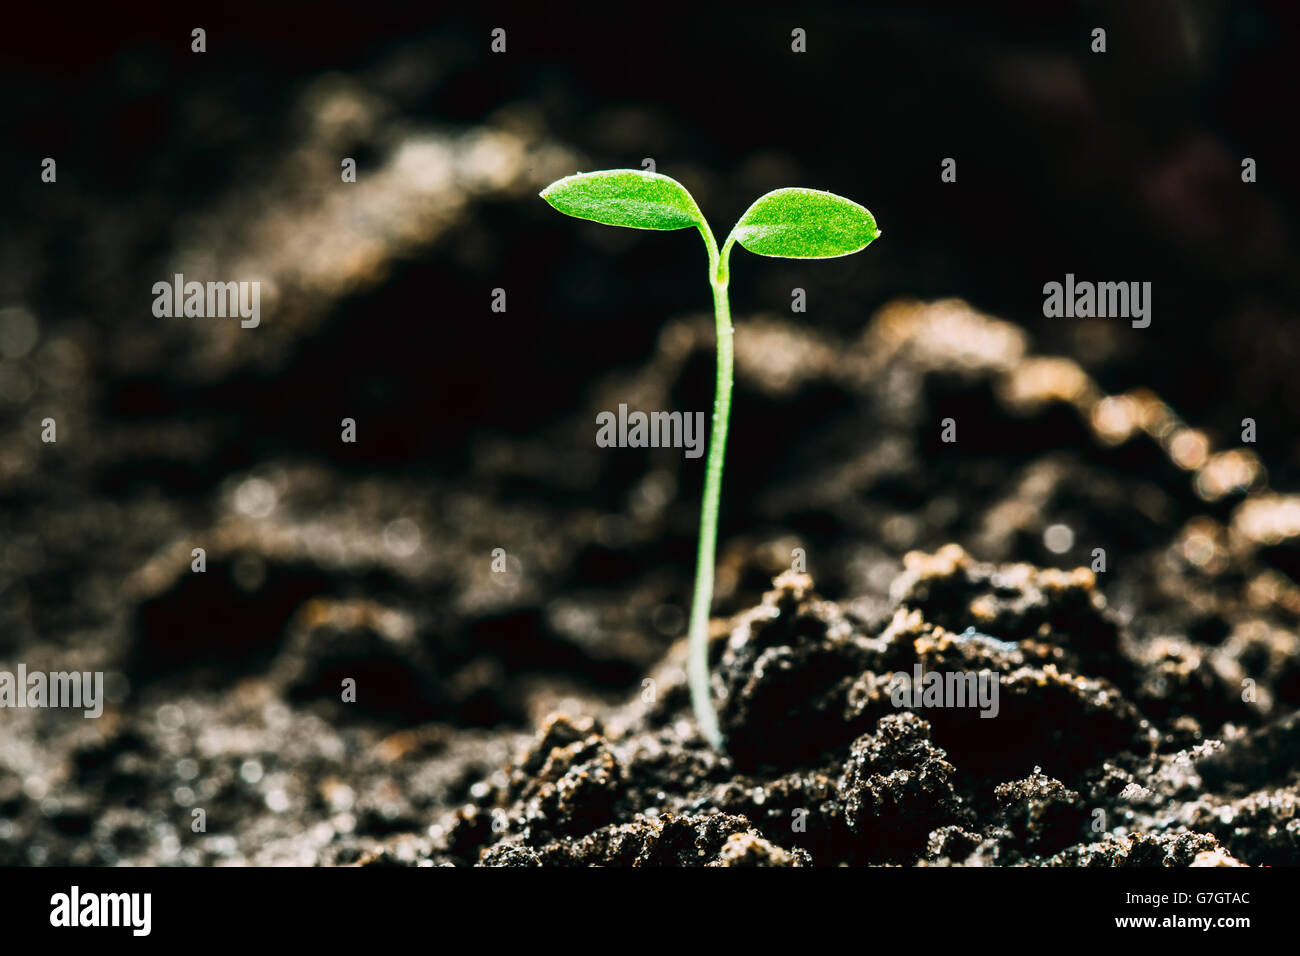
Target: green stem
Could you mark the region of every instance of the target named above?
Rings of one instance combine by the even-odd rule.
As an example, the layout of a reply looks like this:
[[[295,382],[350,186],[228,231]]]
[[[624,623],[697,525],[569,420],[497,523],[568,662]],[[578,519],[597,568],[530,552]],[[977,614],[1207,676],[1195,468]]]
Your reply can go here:
[[[708,661],[708,630],[713,592],[717,526],[733,378],[733,333],[728,296],[730,251],[735,238],[729,236],[719,255],[713,235],[706,227],[701,229],[709,251],[710,277],[715,312],[717,369],[714,407],[699,530],[696,574],[690,620],[688,656],[688,677],[693,706],[701,733],[716,748],[722,748],[722,739],[712,701]]]

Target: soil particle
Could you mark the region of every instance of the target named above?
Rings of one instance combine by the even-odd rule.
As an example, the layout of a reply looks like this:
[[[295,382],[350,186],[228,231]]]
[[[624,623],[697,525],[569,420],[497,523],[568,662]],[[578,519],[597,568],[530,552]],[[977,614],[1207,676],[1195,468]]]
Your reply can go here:
[[[862,736],[851,745],[837,789],[844,808],[846,825],[855,836],[863,859],[878,862],[911,862],[925,847],[929,832],[940,826],[956,822],[961,804],[951,781],[956,769],[944,759],[947,754],[931,744],[929,723],[910,712],[880,718],[875,734]]]
[[[593,735],[563,747],[553,747],[545,764],[525,786],[520,798],[525,805],[524,818],[529,827],[540,833],[588,832],[610,820],[614,804],[621,794],[624,776],[623,767],[600,736]]]
[[[1036,772],[1023,780],[998,785],[994,790],[1003,825],[1012,833],[1017,845],[1030,855],[1055,852],[1078,841],[1082,837],[1087,814],[1079,794],[1066,788],[1062,783]]]

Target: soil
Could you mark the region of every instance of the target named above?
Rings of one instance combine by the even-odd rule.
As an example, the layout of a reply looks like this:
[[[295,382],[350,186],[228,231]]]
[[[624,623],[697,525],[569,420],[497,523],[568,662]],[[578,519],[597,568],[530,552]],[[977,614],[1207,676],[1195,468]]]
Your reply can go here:
[[[258,865],[1161,866],[1300,865],[1300,511],[1295,362],[1296,263],[1285,174],[1240,198],[1236,156],[1176,103],[1203,76],[1179,56],[1120,57],[1100,90],[1055,35],[1021,36],[1022,56],[961,18],[875,19],[874,74],[893,79],[864,133],[845,127],[837,69],[856,83],[860,51],[808,57],[809,88],[791,86],[800,124],[837,133],[795,157],[786,115],[760,97],[736,97],[724,115],[660,62],[670,40],[704,63],[789,33],[749,19],[722,32],[631,38],[615,61],[565,62],[601,45],[603,26],[562,23],[494,62],[478,29],[414,24],[397,41],[343,16],[334,47],[284,58],[303,30],[264,14],[283,47],[258,49],[262,31],[211,31],[245,58],[209,56],[206,74],[160,45],[73,47],[79,70],[39,91],[0,77],[22,150],[7,150],[0,316],[0,669],[104,671],[108,704],[99,720],[45,708],[0,710],[0,865]],[[841,188],[877,213],[887,236],[860,256],[799,267],[753,257],[733,261],[736,381],[723,497],[711,653],[724,752],[699,738],[685,685],[685,640],[703,463],[671,449],[599,449],[592,438],[600,410],[711,408],[714,334],[698,237],[591,228],[553,213],[535,194],[556,177],[653,156],[721,218],[776,184]],[[1077,263],[1080,276],[1155,279],[1155,322],[1142,331],[1114,319],[1041,321],[1038,289]],[[149,289],[175,275],[262,280],[262,323],[153,317]],[[894,676],[915,669],[996,676],[999,712],[895,703]],[[1274,60],[1264,51],[1223,95],[1223,127],[1268,155]],[[48,114],[62,132],[58,189],[35,182]],[[952,140],[965,144],[959,190],[930,175]],[[358,157],[358,182],[339,183],[339,156]],[[810,313],[788,313],[792,287],[807,287]],[[509,312],[487,311],[495,287],[508,289]],[[1245,416],[1259,419],[1258,444],[1241,440]],[[1169,86],[1146,83],[1148,58]]]
[[[70,638],[17,644],[29,668],[107,670],[112,703],[99,721],[54,711],[10,710],[0,766],[0,863],[228,863],[529,865],[1082,865],[1295,864],[1300,862],[1297,589],[1298,500],[1267,491],[1248,451],[1204,449],[1196,469],[1177,464],[1160,401],[1149,393],[1105,397],[1074,362],[1034,357],[1017,327],[947,301],[891,304],[854,340],[838,342],[770,316],[739,325],[738,415],[778,403],[796,418],[833,417],[821,467],[790,472],[754,508],[765,521],[722,547],[719,598],[724,605],[758,581],[773,581],[759,603],[713,622],[714,687],[728,748],[714,754],[696,734],[685,686],[681,583],[664,577],[657,543],[689,528],[693,502],[673,489],[683,462],[658,454],[617,512],[576,500],[566,509],[505,508],[486,491],[519,474],[564,488],[548,452],[527,441],[507,442],[457,485],[350,478],[299,465],[265,469],[232,484],[211,520],[146,556],[150,524],[172,519],[165,504],[115,509],[94,498],[58,516],[28,508],[28,535],[47,522],[96,527],[142,561],[104,569],[76,603],[40,602]],[[894,705],[890,681],[914,668],[997,674],[1000,710]],[[708,323],[701,317],[670,323],[653,358],[619,388],[671,407],[678,370],[709,355]],[[93,641],[72,641],[87,602],[108,617],[123,597],[125,611]],[[960,454],[931,439],[942,409],[956,410]],[[1048,558],[1045,529],[1064,522],[1076,531],[1069,552]],[[582,410],[568,420],[576,450],[594,415]],[[490,544],[508,544],[507,570],[494,573]],[[207,571],[192,571],[191,543],[207,544]],[[819,598],[818,575],[849,598]],[[355,703],[340,699],[344,679],[356,680]],[[1105,570],[1092,571],[1094,546],[1105,548]],[[556,580],[574,590],[547,600]]]

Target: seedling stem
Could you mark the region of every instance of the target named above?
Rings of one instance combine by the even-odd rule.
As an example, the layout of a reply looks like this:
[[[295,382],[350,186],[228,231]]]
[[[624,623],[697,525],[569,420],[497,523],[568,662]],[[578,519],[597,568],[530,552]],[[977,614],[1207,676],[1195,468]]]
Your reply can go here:
[[[728,295],[730,252],[736,241],[753,253],[781,258],[831,258],[858,252],[880,235],[874,219],[866,208],[834,194],[801,188],[778,189],[759,198],[739,220],[719,251],[712,231],[688,190],[670,177],[639,170],[608,170],[569,176],[550,185],[540,196],[567,215],[611,225],[654,230],[673,230],[695,226],[701,234],[707,247],[716,326],[716,383],[710,443],[706,465],[688,643],[688,684],[700,732],[713,747],[721,748],[723,742],[711,693],[708,660],[708,631],[714,584],[717,527],[733,382],[733,332]]]

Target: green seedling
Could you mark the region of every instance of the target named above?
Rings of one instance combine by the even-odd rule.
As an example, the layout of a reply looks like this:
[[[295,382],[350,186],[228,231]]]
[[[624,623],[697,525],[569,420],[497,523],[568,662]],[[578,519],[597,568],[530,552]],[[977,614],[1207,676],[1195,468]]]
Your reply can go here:
[[[854,202],[827,192],[802,188],[781,188],[758,198],[740,218],[719,250],[713,233],[690,193],[673,178],[647,171],[626,169],[581,173],[558,180],[539,194],[555,208],[567,215],[604,224],[650,230],[698,229],[707,248],[716,325],[716,391],[700,521],[696,572],[689,632],[688,676],[693,706],[702,735],[715,747],[721,748],[722,740],[710,692],[707,637],[713,591],[717,522],[733,380],[733,333],[728,296],[730,251],[735,243],[758,255],[783,258],[831,258],[857,253],[881,235],[871,212]]]

